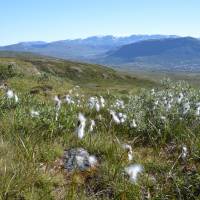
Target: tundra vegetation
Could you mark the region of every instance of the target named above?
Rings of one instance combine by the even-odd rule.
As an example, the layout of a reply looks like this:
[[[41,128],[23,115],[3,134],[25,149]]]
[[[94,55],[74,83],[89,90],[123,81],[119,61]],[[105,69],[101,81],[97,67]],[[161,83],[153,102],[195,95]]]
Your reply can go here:
[[[125,74],[121,75],[117,74],[112,70],[98,66],[43,58],[13,58],[1,58],[0,75],[1,82],[0,101],[0,199],[75,199],[79,200],[116,199],[200,199],[200,91],[185,82],[175,82],[167,79],[158,84],[147,80],[141,80],[129,76]],[[72,154],[73,162],[69,161]]]

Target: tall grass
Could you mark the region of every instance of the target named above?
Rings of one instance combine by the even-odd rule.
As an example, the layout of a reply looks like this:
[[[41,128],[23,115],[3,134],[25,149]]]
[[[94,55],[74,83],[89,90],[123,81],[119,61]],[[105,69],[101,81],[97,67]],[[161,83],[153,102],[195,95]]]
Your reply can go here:
[[[82,95],[80,90],[76,89],[71,95],[76,103],[71,105],[62,104],[57,122],[55,118],[56,111],[52,97],[43,99],[38,95],[32,95],[18,91],[20,101],[16,103],[6,98],[4,93],[1,93],[0,104],[0,199],[92,199],[191,199],[200,199],[200,153],[199,116],[195,114],[198,107],[196,103],[200,102],[200,93],[185,83],[172,83],[168,80],[163,83],[162,88],[152,90],[144,89],[137,95],[124,95],[120,98],[115,94],[104,95],[107,105],[98,112],[87,106],[88,97]],[[77,172],[71,175],[64,172],[63,168],[59,166],[58,161],[62,158],[64,150],[76,147],[83,147],[90,153],[96,155],[99,165],[95,171],[83,173]],[[140,176],[136,184],[131,183],[123,168],[132,163],[139,163],[144,167],[144,171]],[[83,139],[79,140],[75,134],[77,123],[77,116],[79,112],[83,112],[87,119],[86,133]],[[112,119],[109,110],[113,110],[117,113],[127,114],[127,119],[124,123],[116,124]],[[128,161],[126,152],[118,142],[123,143],[128,143],[133,147],[134,155],[133,161]],[[96,123],[94,132],[88,133],[89,119],[94,119]],[[188,153],[186,161],[181,158],[182,145],[187,145]],[[124,100],[124,107],[116,106],[116,99]],[[39,117],[32,117],[30,113],[31,109],[39,112]],[[184,113],[184,107],[187,102],[191,103],[188,112]],[[178,103],[180,92],[184,95],[183,99]],[[133,119],[137,122],[135,127],[130,127]]]

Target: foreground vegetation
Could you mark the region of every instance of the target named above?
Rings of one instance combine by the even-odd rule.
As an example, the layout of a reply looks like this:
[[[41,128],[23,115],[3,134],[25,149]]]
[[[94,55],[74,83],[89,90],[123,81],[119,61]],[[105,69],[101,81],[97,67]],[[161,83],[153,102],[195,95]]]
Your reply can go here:
[[[67,80],[63,77],[52,75],[52,67],[44,75],[43,73],[33,76],[23,71],[16,71],[17,68],[3,64],[1,77],[8,86],[3,85],[0,95],[0,199],[89,199],[93,200],[102,199],[200,199],[200,129],[199,125],[200,115],[200,94],[198,90],[194,89],[186,83],[182,82],[176,83],[166,80],[157,88],[154,84],[154,89],[150,89],[149,85],[137,92],[128,85],[125,93],[123,86],[120,91],[107,86],[108,90],[104,91],[88,88],[83,82],[76,86],[75,82]],[[94,169],[83,172],[78,171],[68,174],[60,163],[65,149],[81,147],[97,157],[98,163]],[[125,169],[132,164],[139,164],[142,168],[135,181],[132,181],[130,176]],[[79,112],[85,116],[86,124],[84,128],[84,137],[80,138],[76,131]],[[128,157],[129,152],[123,144],[131,145],[133,159]],[[92,131],[90,128],[92,119],[96,122]],[[52,89],[45,87],[51,83]],[[59,93],[58,100],[53,97]],[[13,95],[7,92],[13,90]],[[34,69],[29,66],[26,70]]]

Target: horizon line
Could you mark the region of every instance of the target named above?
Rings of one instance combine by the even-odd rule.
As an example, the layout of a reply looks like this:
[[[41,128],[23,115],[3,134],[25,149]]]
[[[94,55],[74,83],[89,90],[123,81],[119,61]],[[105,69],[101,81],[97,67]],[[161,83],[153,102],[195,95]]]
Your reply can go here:
[[[109,36],[115,38],[123,38],[133,36],[167,36],[184,37],[190,37],[198,39],[200,38],[200,36],[198,37],[193,36],[189,35],[184,35],[168,34],[136,34],[124,35],[120,35],[104,34],[100,35],[102,34],[97,35],[99,34],[95,35],[93,35],[80,37],[72,38],[61,39],[53,40],[32,40],[20,41],[12,43],[4,44],[6,45],[1,45],[1,43],[0,42],[0,47],[6,46],[19,44],[21,43],[38,42],[50,43],[60,41],[68,41],[66,40],[70,41],[77,40],[82,40],[94,37],[101,38]]]

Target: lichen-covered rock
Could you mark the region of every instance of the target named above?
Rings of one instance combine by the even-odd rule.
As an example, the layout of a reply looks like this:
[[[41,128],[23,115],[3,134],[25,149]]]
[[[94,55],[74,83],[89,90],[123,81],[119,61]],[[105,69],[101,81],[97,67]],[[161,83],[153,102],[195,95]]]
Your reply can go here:
[[[64,168],[66,171],[67,172],[82,171],[86,171],[96,167],[98,163],[98,162],[95,156],[94,155],[90,155],[85,149],[81,148],[75,148],[73,149],[65,150],[64,155]]]

